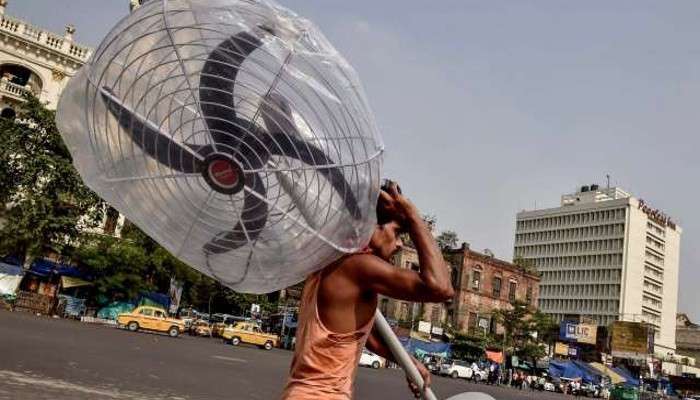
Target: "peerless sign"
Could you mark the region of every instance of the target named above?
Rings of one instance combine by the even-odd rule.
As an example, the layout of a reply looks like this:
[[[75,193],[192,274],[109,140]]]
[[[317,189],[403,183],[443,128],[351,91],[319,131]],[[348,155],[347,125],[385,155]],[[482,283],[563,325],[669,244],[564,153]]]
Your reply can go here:
[[[665,227],[667,226],[674,230],[676,229],[676,225],[670,217],[658,209],[654,209],[647,205],[644,200],[639,199],[639,209],[646,214],[653,221],[660,225]]]

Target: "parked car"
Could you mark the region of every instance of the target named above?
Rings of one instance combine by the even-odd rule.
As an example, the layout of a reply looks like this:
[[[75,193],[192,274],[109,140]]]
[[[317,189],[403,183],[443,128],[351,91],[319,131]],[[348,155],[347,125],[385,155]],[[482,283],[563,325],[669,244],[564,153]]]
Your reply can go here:
[[[359,365],[373,368],[377,369],[385,365],[385,359],[380,356],[365,349],[363,349],[359,362]]]
[[[460,360],[452,360],[442,364],[440,368],[440,375],[447,376],[454,378],[461,378],[468,379],[472,378],[473,372],[468,362]]]
[[[185,331],[185,323],[179,319],[169,318],[165,310],[157,307],[147,306],[141,306],[128,313],[123,313],[118,315],[117,320],[118,325],[124,327],[133,332],[144,330],[167,333],[170,337],[176,337]]]
[[[246,321],[246,317],[234,316],[226,314],[214,314],[212,317],[212,321],[211,328],[213,337],[223,337],[223,333],[226,328],[235,325],[236,323]]]
[[[227,326],[223,331],[222,336],[224,340],[236,346],[242,343],[246,343],[253,344],[268,350],[279,345],[279,336],[277,335],[264,333],[257,324],[249,322],[240,322],[232,326]]]
[[[196,336],[212,336],[212,332],[210,324],[206,321],[202,320],[198,320],[193,322],[190,328],[190,334]]]
[[[423,363],[428,370],[431,374],[439,374],[440,372],[440,365],[442,364],[439,358],[434,356],[427,356],[423,359]]]

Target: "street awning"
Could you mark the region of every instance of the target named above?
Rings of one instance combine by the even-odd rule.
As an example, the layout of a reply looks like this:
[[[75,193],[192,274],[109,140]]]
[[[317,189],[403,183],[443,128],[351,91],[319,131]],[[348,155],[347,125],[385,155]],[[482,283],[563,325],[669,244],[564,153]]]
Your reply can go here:
[[[596,362],[588,364],[592,367],[599,371],[605,376],[609,377],[611,380],[611,384],[615,385],[626,382],[625,378],[620,375],[615,371],[607,366]]]
[[[503,362],[503,352],[491,351],[487,350],[485,351],[486,357],[487,359],[495,363],[500,364]]]
[[[0,262],[0,295],[13,295],[16,291],[22,279],[23,275],[21,267],[19,266]]]
[[[61,276],[61,285],[64,289],[83,286],[92,285],[92,283],[78,278],[66,276]]]

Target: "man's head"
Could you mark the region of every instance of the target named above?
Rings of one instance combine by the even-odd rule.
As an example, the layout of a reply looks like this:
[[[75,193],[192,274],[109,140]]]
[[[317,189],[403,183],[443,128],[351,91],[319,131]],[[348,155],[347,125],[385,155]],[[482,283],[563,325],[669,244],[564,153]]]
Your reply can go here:
[[[400,224],[396,221],[392,220],[384,223],[378,223],[372,235],[369,246],[375,255],[387,261],[390,261],[391,257],[403,247],[403,243],[400,237],[403,230]]]
[[[387,207],[387,195],[390,199],[389,193],[396,193],[400,194],[400,190],[396,184],[388,180],[381,188],[382,191],[377,206],[377,226],[371,238],[369,245],[375,255],[387,261],[404,246],[400,236],[405,230],[403,224],[399,219],[391,207]],[[394,184],[394,188],[389,187]]]

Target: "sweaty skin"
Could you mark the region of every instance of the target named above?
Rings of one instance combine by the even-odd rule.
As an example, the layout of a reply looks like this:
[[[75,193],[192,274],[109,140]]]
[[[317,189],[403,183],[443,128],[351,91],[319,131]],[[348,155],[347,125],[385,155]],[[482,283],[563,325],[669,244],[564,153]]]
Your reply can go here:
[[[415,206],[399,192],[397,185],[392,183],[386,191],[381,191],[377,213],[383,215],[385,223],[377,225],[366,252],[346,256],[308,278],[303,291],[295,351],[288,384],[282,396],[283,400],[313,399],[320,398],[331,400],[352,398],[352,385],[362,347],[393,361],[393,357],[379,336],[372,328],[378,294],[413,302],[444,302],[454,296],[447,267],[441,252]],[[416,248],[420,264],[420,272],[399,268],[390,263],[391,258],[403,245],[399,236],[402,231],[408,232]],[[430,382],[430,375],[423,365],[414,360],[428,386]],[[409,381],[409,386],[416,396],[420,396],[421,390]]]

